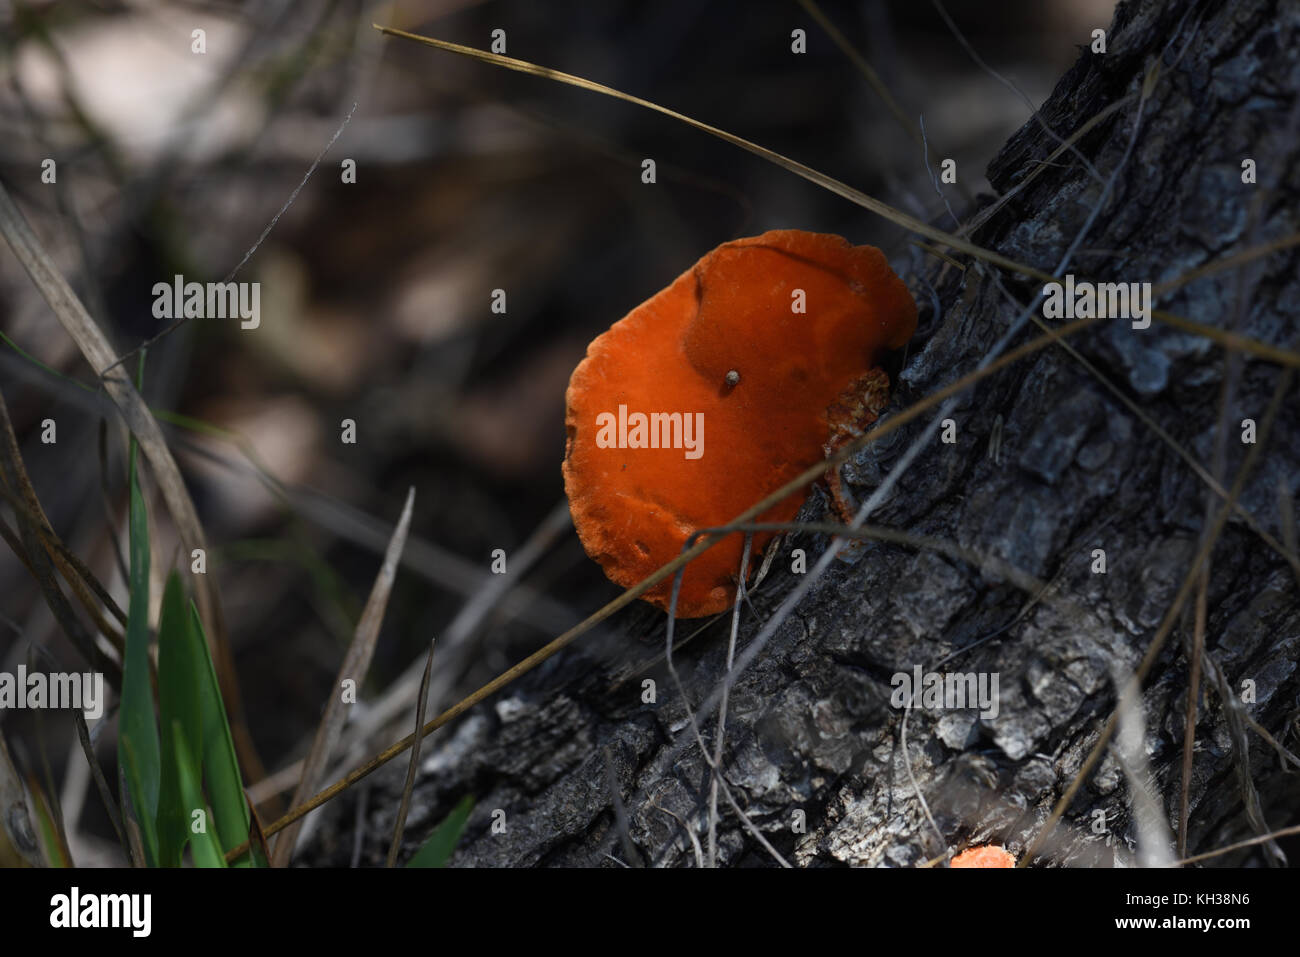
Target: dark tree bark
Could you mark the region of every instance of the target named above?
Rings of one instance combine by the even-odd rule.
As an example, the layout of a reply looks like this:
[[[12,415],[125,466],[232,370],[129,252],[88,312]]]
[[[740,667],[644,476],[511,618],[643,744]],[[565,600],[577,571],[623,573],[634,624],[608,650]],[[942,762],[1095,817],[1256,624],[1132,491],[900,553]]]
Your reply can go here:
[[[1203,533],[1224,501],[1119,396],[1126,398],[1229,488],[1252,447],[1242,442],[1243,418],[1261,425],[1284,368],[1155,321],[1145,331],[1111,318],[1069,340],[1097,375],[1059,345],[1041,350],[960,395],[954,445],[932,439],[870,521],[993,555],[1052,586],[1042,597],[1014,585],[993,566],[893,544],[868,543],[837,560],[734,686],[723,765],[736,799],[774,847],[794,864],[915,865],[972,842],[995,841],[1021,856],[1080,767],[1117,703],[1113,674],[1132,674],[1187,576]],[[1192,5],[1145,0],[1120,5],[1102,55],[1085,50],[1042,109],[993,160],[988,177],[1002,196],[1038,174],[980,225],[973,241],[1040,270],[1053,271],[1098,205],[1102,206],[1065,270],[1099,282],[1166,281],[1299,229],[1300,3],[1263,0]],[[696,857],[683,822],[704,841],[710,775],[698,747],[673,748],[689,734],[683,702],[662,666],[663,618],[643,609],[625,615],[611,636],[581,641],[427,743],[407,831],[407,855],[464,794],[478,800],[453,864],[478,866],[691,864]],[[1300,617],[1297,576],[1284,558],[1236,513],[1212,553],[1190,804],[1189,854],[1295,823],[1294,778],[1261,730],[1296,751]],[[929,261],[927,279],[912,278],[923,321],[896,382],[895,412],[972,370],[1043,286],[959,258],[965,270]],[[1179,286],[1155,303],[1173,314],[1285,349],[1299,349],[1300,270],[1294,246]],[[1168,828],[1176,834],[1195,592],[1144,683],[1141,712],[1149,783]],[[1043,848],[1038,863],[1106,866],[1131,859],[1139,841],[1133,789],[1111,748]],[[1290,389],[1239,500],[1259,528],[1281,542],[1300,483],[1300,402]],[[915,667],[999,675],[1000,712],[912,710],[903,751],[890,678]],[[717,687],[726,661],[727,621],[704,630],[675,654],[691,703]],[[405,766],[400,759],[371,779],[361,861],[379,864],[386,851]],[[864,451],[844,472],[859,496],[871,493],[931,420],[925,416]],[[335,802],[300,862],[346,865],[352,854],[356,793]],[[726,865],[771,863],[769,854],[720,800],[719,859]],[[755,602],[765,619],[795,584],[787,553],[794,546],[818,556],[827,540],[806,535],[789,543]],[[1095,173],[1068,152],[1040,168],[1062,138],[1122,100],[1077,146]],[[1218,864],[1277,859],[1259,848],[1216,860]],[[763,624],[747,611],[739,640],[742,650]],[[928,822],[909,777],[905,754],[942,838]],[[657,704],[642,704],[643,679],[656,681]],[[1256,163],[1258,183],[1242,183],[1245,159]],[[493,810],[504,810],[505,833],[491,833]],[[1106,573],[1095,573],[1094,549],[1105,550]],[[791,827],[798,810],[806,817],[806,834]],[[804,516],[824,510],[815,495]],[[1028,324],[1015,343],[1040,333]],[[1144,77],[1159,72],[1143,100]]]

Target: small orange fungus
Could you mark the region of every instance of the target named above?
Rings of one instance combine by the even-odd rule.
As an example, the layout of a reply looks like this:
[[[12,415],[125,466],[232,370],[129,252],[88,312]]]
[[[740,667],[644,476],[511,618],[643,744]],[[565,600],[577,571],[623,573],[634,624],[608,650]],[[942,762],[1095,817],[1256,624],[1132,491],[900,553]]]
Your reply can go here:
[[[584,547],[615,583],[629,588],[680,554],[684,543],[695,530],[722,525],[824,457],[839,428],[870,424],[882,404],[889,380],[876,366],[882,352],[902,347],[914,332],[917,312],[909,292],[876,247],[852,245],[839,236],[780,229],[718,246],[669,285],[597,337],[572,375],[567,392],[567,444],[563,472],[574,523]],[[698,617],[726,610],[734,601],[744,538],[737,532],[697,557],[685,570],[677,611],[679,617]],[[788,522],[796,516],[805,494],[795,493],[760,516],[762,522]],[[672,582],[669,578],[643,596],[659,608],[668,608]],[[773,535],[755,534],[756,554]]]
[[[1000,846],[992,845],[984,845],[967,849],[954,857],[950,863],[950,868],[1014,868],[1016,864],[1015,859],[1009,852]]]

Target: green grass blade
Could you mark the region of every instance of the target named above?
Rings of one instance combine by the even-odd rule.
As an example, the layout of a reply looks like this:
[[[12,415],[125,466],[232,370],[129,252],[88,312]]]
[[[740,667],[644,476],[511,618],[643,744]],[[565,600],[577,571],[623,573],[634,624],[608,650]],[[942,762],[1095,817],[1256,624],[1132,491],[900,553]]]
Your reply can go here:
[[[438,868],[446,866],[464,829],[475,802],[473,797],[466,795],[434,830],[424,844],[405,865],[410,868]]]
[[[65,855],[62,843],[59,837],[57,826],[50,812],[48,803],[43,792],[36,789],[33,781],[33,793],[35,797],[33,804],[40,834],[40,842],[44,850],[44,858],[50,868],[67,868],[72,865]]]
[[[216,832],[222,848],[227,851],[248,840],[250,828],[249,811],[227,717],[201,622],[196,608],[191,601],[186,638],[189,645],[196,695],[202,712],[203,772],[215,819]],[[236,866],[251,866],[246,857]]]
[[[158,834],[161,866],[180,867],[184,847],[190,836],[190,805],[183,797],[179,769],[176,764],[177,745],[173,739],[175,726],[180,728],[190,755],[201,755],[203,751],[203,728],[202,705],[204,669],[202,662],[195,660],[193,643],[189,638],[190,623],[189,614],[179,576],[173,571],[169,577],[165,588],[158,628],[158,687],[160,719],[162,772],[158,812]]]
[[[196,866],[221,868],[226,866],[224,857],[218,844],[200,786],[199,770],[190,751],[184,730],[179,721],[173,721],[169,735],[174,745],[174,760],[181,799],[186,809],[187,828],[193,859]]]
[[[150,635],[148,626],[150,551],[146,508],[136,473],[137,443],[132,438],[130,452],[129,550],[130,554],[129,599],[119,726],[119,761],[122,765],[130,802],[139,823],[147,864],[156,867],[158,860],[158,841],[156,829],[161,769],[159,739],[153,706],[148,648]]]

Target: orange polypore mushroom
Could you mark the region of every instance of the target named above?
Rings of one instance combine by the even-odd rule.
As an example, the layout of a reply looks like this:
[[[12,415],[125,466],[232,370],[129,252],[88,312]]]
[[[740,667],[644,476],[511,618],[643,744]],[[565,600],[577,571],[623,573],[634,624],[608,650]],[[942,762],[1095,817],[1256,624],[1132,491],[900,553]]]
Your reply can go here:
[[[824,457],[827,445],[844,426],[870,424],[887,396],[888,378],[875,366],[882,352],[905,345],[915,329],[917,306],[878,248],[852,245],[839,236],[780,229],[723,244],[594,340],[573,374],[567,392],[567,446],[563,471],[574,524],[585,549],[615,583],[629,588],[680,554],[686,539],[698,529],[723,525]],[[727,609],[734,601],[744,538],[737,532],[694,559],[685,570],[677,608],[679,617],[698,617]],[[760,515],[759,521],[782,522],[794,519],[805,495],[797,492]],[[645,593],[645,599],[666,610],[671,592],[671,578]],[[753,537],[756,553],[773,537],[767,532]]]
[[[954,857],[950,863],[950,868],[1014,868],[1016,863],[1014,857],[1002,847],[994,845],[984,845],[967,849]]]

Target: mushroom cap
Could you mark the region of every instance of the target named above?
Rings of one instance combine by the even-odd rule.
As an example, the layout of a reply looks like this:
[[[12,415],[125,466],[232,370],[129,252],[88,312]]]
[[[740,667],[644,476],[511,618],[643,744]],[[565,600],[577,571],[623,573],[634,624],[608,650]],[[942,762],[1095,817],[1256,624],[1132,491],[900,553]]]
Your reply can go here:
[[[723,525],[824,457],[829,406],[887,350],[902,347],[915,331],[916,305],[906,287],[876,247],[852,245],[839,236],[794,230],[777,230],[723,244],[591,342],[567,389],[567,445],[563,472],[574,523],[585,550],[617,585],[631,587],[680,554],[685,540],[698,529]],[[599,448],[597,416],[618,413],[620,404],[632,413],[703,413],[702,456],[688,459],[682,448]],[[694,559],[685,570],[677,610],[679,618],[699,617],[723,611],[734,602],[744,535],[736,532]],[[799,491],[761,514],[759,521],[780,522],[793,520],[806,494]],[[643,598],[666,610],[671,594],[671,577],[646,593]],[[795,290],[804,290],[806,312],[793,312]],[[763,532],[753,539],[756,554],[773,536]]]
[[[950,863],[950,868],[1015,868],[1015,858],[1005,849],[996,845],[984,845],[967,849],[954,857]]]

